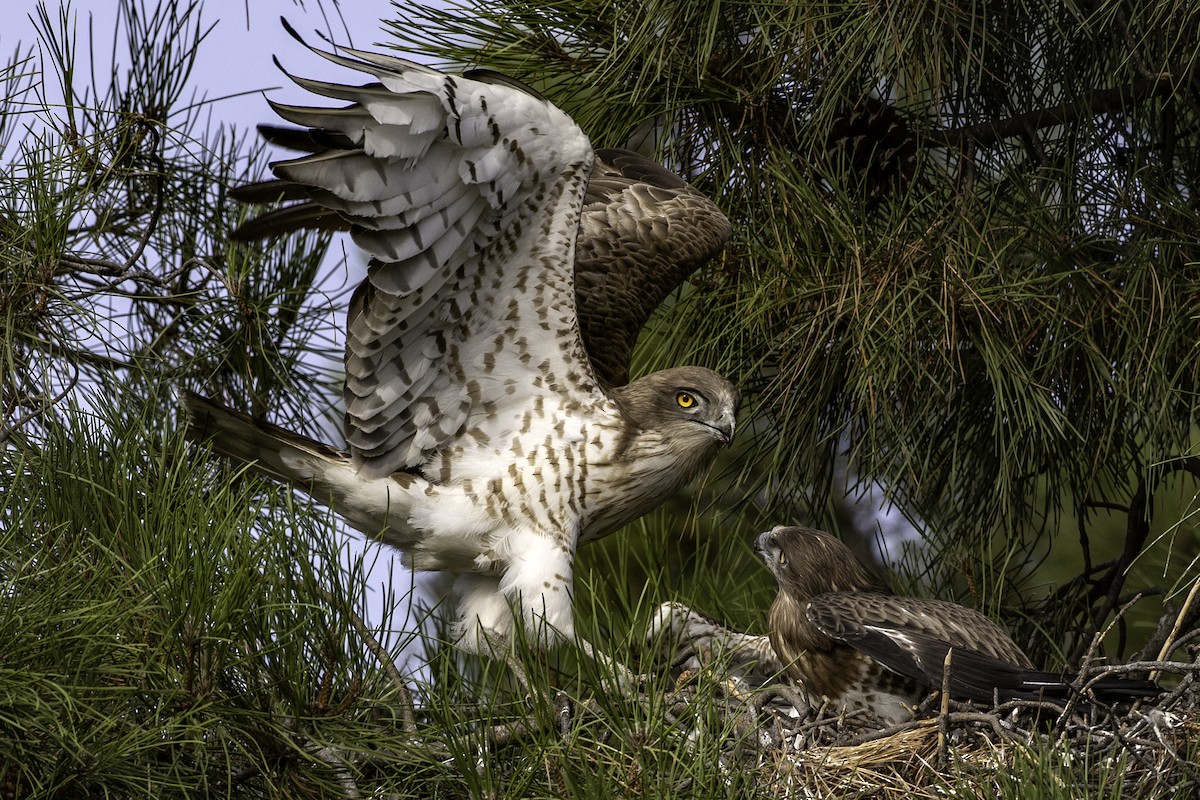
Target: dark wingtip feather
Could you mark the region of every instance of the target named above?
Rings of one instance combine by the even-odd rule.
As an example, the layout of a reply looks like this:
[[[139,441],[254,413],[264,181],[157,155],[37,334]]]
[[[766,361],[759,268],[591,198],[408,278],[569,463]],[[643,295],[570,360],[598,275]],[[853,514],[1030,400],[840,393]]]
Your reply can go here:
[[[258,133],[266,142],[285,149],[307,153],[316,153],[328,150],[347,150],[356,148],[355,143],[348,137],[340,133],[319,129],[263,123],[257,126]]]
[[[308,46],[304,39],[292,25],[285,16],[280,15],[280,21],[285,31],[295,39],[306,47]]]
[[[298,203],[271,211],[248,220],[231,233],[231,238],[237,241],[247,242],[285,235],[302,230],[347,231],[351,229],[350,224],[337,213],[312,203]]]
[[[274,203],[284,200],[304,200],[308,198],[308,194],[304,188],[290,182],[279,179],[271,179],[230,188],[228,194],[230,198],[243,203]]]

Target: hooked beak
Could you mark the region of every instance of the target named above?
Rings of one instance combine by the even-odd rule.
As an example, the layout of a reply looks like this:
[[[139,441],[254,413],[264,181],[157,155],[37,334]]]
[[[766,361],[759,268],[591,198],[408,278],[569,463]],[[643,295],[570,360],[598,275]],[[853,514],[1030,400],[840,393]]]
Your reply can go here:
[[[757,538],[754,545],[755,552],[769,564],[774,562],[779,548],[777,547],[774,535],[774,529],[760,534]]]
[[[726,446],[731,444],[734,437],[736,424],[734,414],[730,413],[726,413],[721,415],[716,424],[708,425],[718,439]]]

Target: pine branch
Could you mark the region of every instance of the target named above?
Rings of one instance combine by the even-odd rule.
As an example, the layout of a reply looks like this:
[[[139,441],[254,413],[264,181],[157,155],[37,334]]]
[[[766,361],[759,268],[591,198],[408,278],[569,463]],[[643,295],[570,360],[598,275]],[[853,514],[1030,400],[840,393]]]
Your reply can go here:
[[[1126,85],[1103,89],[1094,89],[1079,99],[1021,114],[1005,119],[974,124],[958,128],[923,132],[917,136],[921,146],[963,148],[971,144],[986,146],[994,145],[1007,138],[1025,135],[1047,127],[1072,125],[1084,119],[1114,112],[1127,111],[1150,100],[1168,97],[1190,82],[1190,73],[1186,70],[1176,70],[1162,73],[1156,76],[1140,78]]]

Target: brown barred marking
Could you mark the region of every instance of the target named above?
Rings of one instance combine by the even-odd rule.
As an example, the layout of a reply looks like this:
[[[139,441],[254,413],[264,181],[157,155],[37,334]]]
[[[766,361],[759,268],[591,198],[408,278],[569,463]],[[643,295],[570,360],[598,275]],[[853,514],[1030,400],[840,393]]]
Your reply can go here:
[[[391,57],[347,49],[320,56],[380,81],[363,85],[321,83],[321,93],[348,104],[336,109],[277,106],[287,120],[320,133],[307,138],[334,146],[272,165],[291,205],[246,225],[242,237],[261,237],[303,228],[314,217],[337,220],[369,256],[368,275],[351,299],[347,320],[344,402],[347,452],[342,453],[185,398],[198,437],[213,431],[214,448],[307,490],[361,530],[403,549],[415,567],[497,577],[536,595],[519,599],[527,614],[552,604],[556,626],[570,626],[570,608],[539,595],[545,582],[555,594],[569,594],[575,545],[603,536],[651,510],[698,474],[732,438],[738,394],[729,382],[705,368],[682,367],[628,380],[633,343],[650,313],[686,276],[722,250],[730,225],[712,202],[660,166],[632,153],[595,150],[566,114],[510,79],[480,70],[455,78]],[[492,583],[467,581],[462,586],[478,617],[503,635],[503,614],[486,606]],[[703,389],[704,401],[685,411],[674,404],[675,393],[683,388]]]

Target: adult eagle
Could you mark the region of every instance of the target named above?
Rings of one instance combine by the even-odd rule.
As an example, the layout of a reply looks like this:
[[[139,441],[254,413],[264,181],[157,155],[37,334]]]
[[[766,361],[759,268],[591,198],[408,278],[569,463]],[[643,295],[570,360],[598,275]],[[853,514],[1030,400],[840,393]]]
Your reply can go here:
[[[700,472],[733,437],[738,393],[728,381],[706,368],[680,366],[627,382],[633,344],[648,315],[685,277],[724,248],[730,224],[714,204],[669,171],[631,152],[594,149],[570,117],[526,87],[487,70],[452,76],[397,58],[350,49],[312,50],[330,61],[372,76],[376,82],[355,86],[291,78],[310,92],[350,103],[333,109],[271,104],[280,116],[304,129],[265,129],[266,136],[310,153],[271,165],[277,180],[243,189],[241,199],[295,201],[246,224],[237,235],[249,240],[307,227],[343,228],[370,257],[368,273],[349,306],[344,397],[347,452],[322,444],[189,393],[183,399],[192,437],[329,505],[360,531],[403,550],[413,568],[459,573],[456,633],[460,647],[477,652],[502,652],[514,629],[514,607],[542,647],[573,636],[572,563],[577,545],[602,537],[653,509]]]

